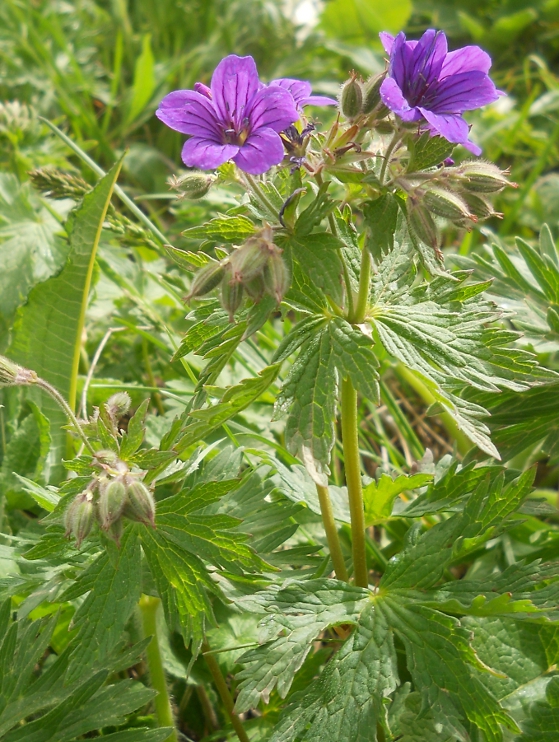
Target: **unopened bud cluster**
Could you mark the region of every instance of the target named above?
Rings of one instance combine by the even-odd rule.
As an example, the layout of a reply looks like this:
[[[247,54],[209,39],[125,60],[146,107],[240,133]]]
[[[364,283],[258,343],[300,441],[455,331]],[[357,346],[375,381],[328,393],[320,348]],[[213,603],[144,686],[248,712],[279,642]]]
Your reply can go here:
[[[404,178],[399,179],[400,184],[408,193],[407,206],[409,226],[418,238],[438,251],[440,246],[440,233],[434,217],[443,217],[459,227],[469,229],[477,222],[495,216],[503,216],[494,210],[491,198],[500,192],[507,186],[517,187],[507,179],[507,174],[491,163],[480,161],[467,161],[456,167],[445,168],[433,172],[432,177],[422,181],[420,185],[413,183],[414,175],[409,175],[409,182]]]
[[[282,256],[282,251],[273,241],[272,227],[266,225],[260,232],[247,240],[242,246],[238,247],[224,260],[208,264],[197,273],[191,285],[187,300],[201,296],[220,286],[220,295],[222,306],[228,312],[231,322],[241,304],[245,293],[257,303],[265,293],[280,303],[289,287],[289,273]]]
[[[126,464],[120,460],[113,451],[98,451],[93,464],[100,469],[93,477],[87,488],[76,496],[66,511],[65,518],[66,536],[75,538],[78,549],[97,521],[102,530],[119,545],[123,529],[123,518],[155,527],[155,502],[151,491],[140,479],[143,473],[131,472]]]
[[[370,116],[374,114],[374,119],[380,119],[385,117],[390,111],[382,102],[380,94],[380,87],[385,77],[385,73],[373,76],[364,82],[353,72],[350,77],[342,86],[340,97],[340,108],[345,117],[352,121],[356,120],[359,116]]]

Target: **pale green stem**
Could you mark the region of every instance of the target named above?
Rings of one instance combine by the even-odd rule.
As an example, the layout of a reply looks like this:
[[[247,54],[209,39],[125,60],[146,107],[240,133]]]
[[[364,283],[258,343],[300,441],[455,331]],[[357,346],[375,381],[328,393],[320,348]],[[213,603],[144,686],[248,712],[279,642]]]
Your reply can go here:
[[[240,719],[234,710],[234,702],[226,682],[219,665],[206,641],[202,646],[203,655],[225,709],[240,742],[250,742],[247,734]]]
[[[276,215],[278,214],[278,210],[275,208],[262,189],[260,185],[256,179],[247,173],[245,173],[244,176],[246,180],[249,184],[255,195],[264,207],[269,210],[271,214]]]
[[[350,379],[344,379],[341,384],[341,420],[345,475],[348,493],[351,523],[353,563],[355,584],[366,588],[368,584],[368,575],[366,555],[365,525],[358,436],[357,403],[357,395]]]
[[[78,434],[86,447],[92,455],[95,455],[95,451],[84,432],[74,413],[69,405],[60,393],[56,389],[43,379],[38,378],[35,384],[51,396],[59,405],[73,424]]]
[[[418,394],[426,404],[431,405],[437,401],[435,397],[429,389],[413,371],[402,364],[398,363],[395,368],[396,373],[399,378],[406,381]],[[459,453],[465,455],[474,445],[464,433],[459,428],[455,421],[449,413],[444,411],[437,414],[448,433],[456,442]]]
[[[384,181],[384,178],[389,164],[390,158],[395,148],[401,139],[402,136],[400,132],[396,131],[386,151],[379,178],[381,185]]]
[[[167,742],[178,742],[178,738],[175,725],[158,639],[157,620],[157,611],[160,604],[159,598],[143,595],[139,602],[139,606],[142,618],[144,637],[151,636],[151,641],[145,650],[152,688],[158,692],[154,700],[156,715],[160,727],[172,727],[172,731],[167,738]]]
[[[358,433],[357,402],[357,395],[350,378],[343,380],[341,386],[341,410],[342,440],[344,456],[344,467],[350,508],[354,573],[355,583],[359,586],[368,587],[368,575],[366,553],[365,526],[362,488]],[[362,254],[360,280],[357,301],[353,314],[348,316],[348,321],[355,325],[363,322],[366,314],[369,290],[371,262],[370,253],[365,245]]]
[[[331,558],[337,578],[345,582],[349,579],[338,535],[338,531],[334,517],[328,487],[322,486],[317,484],[316,487],[318,495],[323,524],[330,552]]]
[[[354,324],[359,324],[364,322],[367,310],[370,284],[371,258],[369,251],[365,245],[362,252],[360,278],[357,301],[353,315],[348,315],[348,321]]]

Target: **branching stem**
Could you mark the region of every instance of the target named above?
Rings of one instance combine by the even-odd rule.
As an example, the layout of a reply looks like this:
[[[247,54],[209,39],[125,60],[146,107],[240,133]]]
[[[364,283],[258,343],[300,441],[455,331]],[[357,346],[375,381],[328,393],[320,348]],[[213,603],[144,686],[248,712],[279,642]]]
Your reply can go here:
[[[142,620],[144,636],[152,636],[152,640],[146,649],[146,654],[152,688],[158,692],[154,700],[157,719],[160,727],[172,727],[173,729],[166,742],[179,742],[175,726],[171,703],[168,691],[158,638],[157,621],[157,612],[160,602],[159,598],[143,595],[140,600],[139,604]]]
[[[317,484],[316,487],[320,505],[323,524],[326,535],[332,561],[337,578],[343,581],[348,581],[348,575],[335,521],[330,498],[328,488]]]
[[[202,646],[202,652],[215,684],[217,690],[234,729],[240,742],[249,742],[249,738],[239,717],[234,710],[234,702],[224,677],[218,663],[209,646],[206,642]]]
[[[357,405],[357,394],[350,380],[345,378],[341,384],[341,419],[345,474],[348,493],[351,522],[353,565],[355,584],[361,587],[368,587],[368,575],[366,554],[365,525],[358,436]]]
[[[243,173],[245,178],[250,187],[257,198],[261,203],[272,215],[277,216],[278,212],[262,189],[258,181],[252,176],[247,173]]]

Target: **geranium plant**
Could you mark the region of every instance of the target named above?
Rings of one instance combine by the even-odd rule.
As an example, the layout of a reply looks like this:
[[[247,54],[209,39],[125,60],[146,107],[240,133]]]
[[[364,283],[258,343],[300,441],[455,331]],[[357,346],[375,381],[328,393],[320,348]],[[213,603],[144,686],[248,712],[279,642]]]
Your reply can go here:
[[[193,354],[208,359],[179,415],[151,428],[149,447],[144,441],[147,401],[130,415],[130,397],[121,391],[80,419],[54,386],[23,365],[21,346],[0,363],[0,380],[5,386],[39,388],[61,405],[75,439],[64,466],[73,474],[57,488],[26,482],[30,493],[49,511],[46,530],[24,557],[41,577],[15,584],[12,593],[50,590],[51,602],[79,601],[71,622],[77,635],[38,681],[8,679],[0,711],[0,735],[4,740],[72,739],[97,727],[78,723],[78,712],[64,706],[66,697],[94,698],[108,674],[130,666],[136,654],[146,651],[160,729],[137,731],[140,740],[179,739],[164,673],[181,662],[188,683],[220,697],[225,718],[213,737],[290,742],[545,740],[541,719],[557,734],[557,679],[554,673],[559,570],[555,562],[498,559],[509,530],[536,507],[530,498],[533,472],[504,467],[489,431],[487,408],[500,393],[515,394],[553,381],[554,373],[538,366],[534,355],[515,344],[517,333],[504,325],[503,312],[486,294],[491,281],[475,281],[470,270],[446,266],[441,243],[445,229],[469,229],[495,214],[492,198],[511,184],[499,167],[482,159],[463,113],[496,101],[500,94],[489,77],[490,58],[476,46],[449,52],[445,35],[430,29],[417,41],[380,34],[388,58],[385,72],[365,81],[352,73],[337,100],[312,94],[309,82],[291,79],[261,82],[253,58],[231,55],[220,61],[209,84],[172,92],[160,102],[157,118],[186,137],[181,157],[188,169],[172,181],[181,198],[198,198],[228,186],[238,201],[229,211],[185,231],[186,247],[166,245],[167,257],[178,265],[176,286],[185,285],[189,310],[172,360],[188,369]],[[392,375],[421,396],[458,442],[454,452],[439,459],[409,454],[405,473],[387,456],[371,470],[360,442],[362,418],[384,405],[408,425],[385,380]],[[105,219],[118,165],[85,198],[75,214],[74,245]],[[146,639],[121,659],[113,654],[138,609]],[[247,347],[260,371],[227,384],[227,363]],[[37,660],[47,628],[28,624],[36,644],[15,654],[14,669]],[[271,422],[265,436],[250,420],[250,410],[262,404]],[[45,716],[19,729],[21,698]],[[539,681],[530,708],[519,701],[522,686]],[[40,702],[42,687],[52,688],[54,712]],[[55,729],[55,737],[32,736],[34,726]],[[1,648],[5,659],[12,650],[9,630]],[[324,128],[313,118],[320,113],[333,121]],[[545,647],[547,660],[536,660],[535,646]],[[127,225],[111,211],[112,227]],[[130,700],[121,713],[140,707]]]

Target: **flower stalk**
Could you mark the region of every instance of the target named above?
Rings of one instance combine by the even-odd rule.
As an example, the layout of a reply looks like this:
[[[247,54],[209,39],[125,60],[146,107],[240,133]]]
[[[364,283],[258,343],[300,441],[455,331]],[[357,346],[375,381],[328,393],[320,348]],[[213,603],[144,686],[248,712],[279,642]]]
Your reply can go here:
[[[240,742],[249,742],[249,738],[239,716],[235,713],[234,706],[234,701],[228,687],[220,667],[207,642],[202,645],[202,651],[203,655],[227,714],[230,720]]]
[[[151,636],[152,640],[145,650],[152,688],[158,692],[154,702],[157,719],[160,727],[172,727],[173,731],[167,738],[167,742],[179,742],[175,726],[172,708],[167,686],[158,638],[157,619],[157,611],[160,604],[159,598],[143,595],[140,600],[139,605],[142,621],[144,636]]]
[[[323,524],[336,577],[340,580],[347,582],[349,579],[338,534],[337,526],[334,517],[330,498],[328,488],[320,485],[316,484]]]

